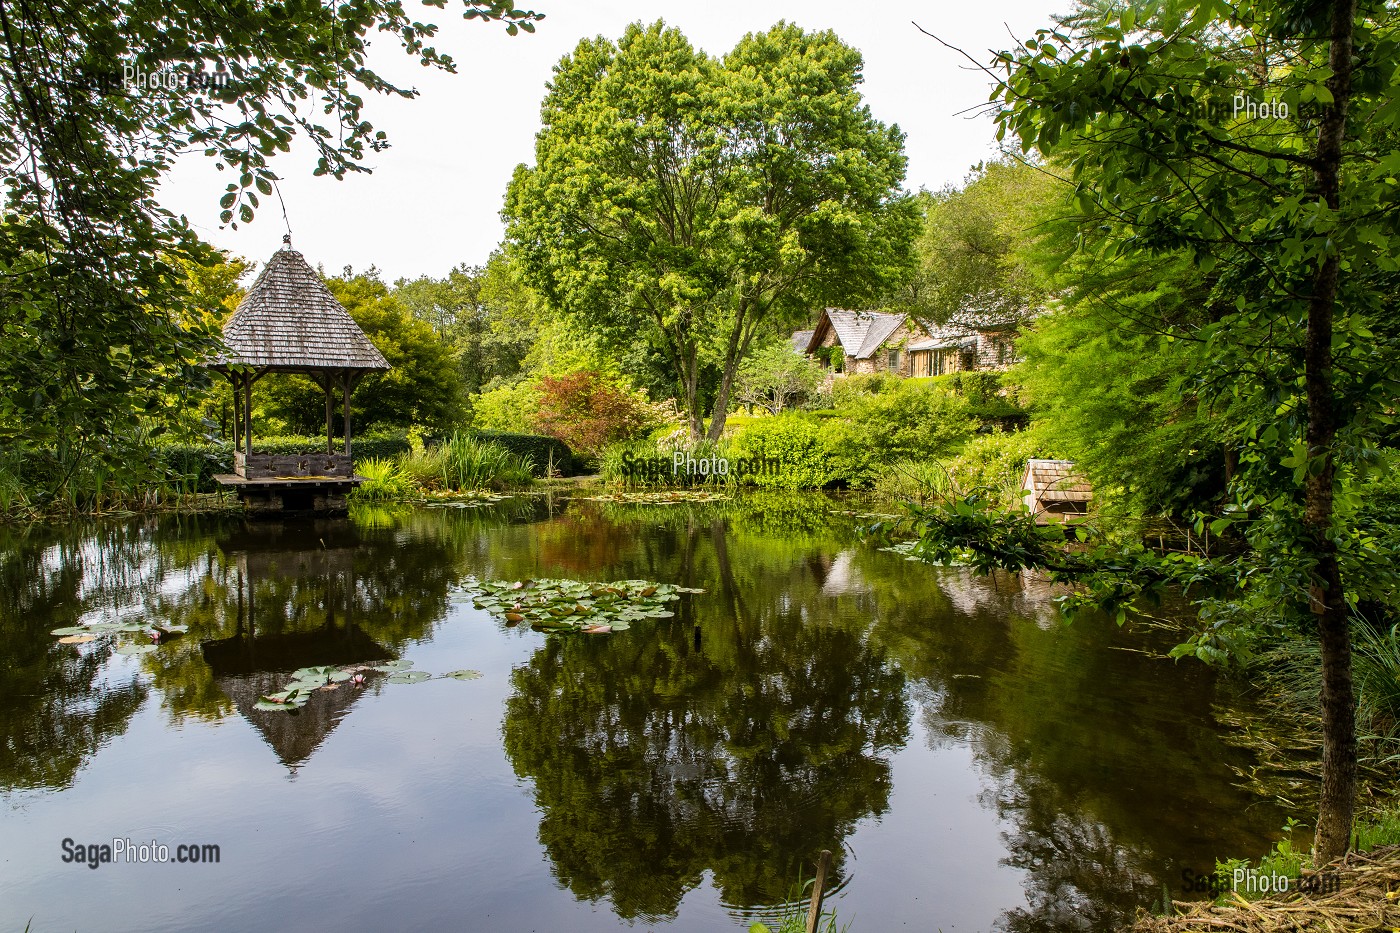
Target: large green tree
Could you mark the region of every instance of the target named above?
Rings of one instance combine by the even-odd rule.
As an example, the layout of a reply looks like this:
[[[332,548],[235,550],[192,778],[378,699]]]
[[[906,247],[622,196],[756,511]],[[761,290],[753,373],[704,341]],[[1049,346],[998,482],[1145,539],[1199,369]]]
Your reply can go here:
[[[721,370],[708,436],[716,439],[723,429],[735,373],[756,335],[796,326],[825,303],[864,303],[908,272],[918,217],[911,200],[900,191],[905,169],[902,133],[875,120],[859,96],[862,56],[830,31],[808,32],[786,23],[746,37],[721,60],[694,49],[680,32],[658,24],[630,26],[620,41],[586,40],[558,64],[544,105],[534,167],[518,168],[507,197],[508,233],[533,279],[553,306],[580,317],[621,345],[643,344],[666,357],[694,438],[703,434],[701,375],[707,363]]]
[[[941,323],[951,322],[1019,324],[1041,308],[1049,296],[1050,283],[1044,269],[1035,262],[1030,248],[1066,197],[1063,185],[1049,168],[1009,158],[976,166],[960,187],[949,186],[935,193],[923,193],[924,227],[917,244],[919,271],[896,295],[895,302],[925,320]]]
[[[1073,174],[1083,253],[1104,262],[1184,256],[1210,283],[1204,324],[1168,334],[1195,349],[1182,360],[1189,382],[1223,430],[1239,464],[1230,481],[1233,501],[1212,528],[1234,535],[1247,550],[1226,560],[1162,560],[1130,547],[1063,551],[1027,520],[980,516],[969,502],[926,518],[926,553],[946,553],[951,542],[972,546],[984,566],[1034,566],[1091,583],[1093,601],[1117,607],[1160,585],[1210,579],[1266,607],[1267,625],[1307,632],[1321,644],[1323,768],[1314,856],[1322,862],[1339,856],[1349,845],[1356,789],[1357,753],[1349,604],[1396,593],[1394,556],[1384,541],[1356,521],[1355,480],[1375,467],[1400,394],[1400,322],[1393,310],[1400,240],[1400,159],[1394,143],[1400,124],[1400,49],[1392,7],[1358,0],[1251,0],[1231,5],[1208,1],[1187,6],[1092,8],[1000,56],[999,124],[1027,150],[1062,158]],[[1210,657],[1237,616],[1216,604],[1210,627],[1190,647]]]
[[[364,169],[365,154],[387,146],[385,136],[363,117],[364,91],[410,97],[416,92],[391,83],[365,63],[371,34],[388,34],[424,65],[451,70],[454,63],[430,45],[436,26],[414,20],[399,0],[326,5],[280,0],[210,4],[190,0],[116,0],[110,3],[20,2],[0,5],[0,331],[0,446],[27,461],[42,460],[45,481],[61,492],[88,466],[127,470],[151,429],[188,406],[187,392],[202,383],[198,365],[216,335],[207,328],[191,326],[183,312],[190,301],[178,259],[206,262],[213,258],[186,223],[158,206],[157,187],[179,154],[201,149],[233,176],[221,201],[227,223],[249,222],[275,178],[269,161],[300,132],[318,151],[317,173],[338,176]],[[510,31],[533,30],[536,16],[501,0],[471,0],[463,4],[466,17],[507,22]]]
[[[425,276],[412,280],[402,279],[395,283],[393,295],[417,318],[430,324],[441,340],[452,345],[465,392],[475,394],[494,380],[511,378],[520,371],[524,358],[534,344],[537,311],[529,295],[521,292],[518,272],[503,252],[494,253],[485,267],[461,264],[440,280]]]

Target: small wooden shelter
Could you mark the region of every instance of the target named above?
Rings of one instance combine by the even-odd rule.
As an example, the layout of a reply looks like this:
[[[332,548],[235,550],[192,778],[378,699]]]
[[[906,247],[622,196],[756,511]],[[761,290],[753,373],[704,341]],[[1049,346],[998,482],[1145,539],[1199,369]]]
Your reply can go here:
[[[1062,520],[1067,516],[1086,514],[1092,495],[1092,485],[1075,471],[1073,462],[1064,460],[1032,459],[1028,461],[1022,484],[1025,505],[1041,524]]]
[[[289,235],[282,249],[273,254],[222,331],[225,350],[205,365],[229,378],[234,388],[234,473],[216,476],[217,482],[234,489],[251,509],[269,511],[289,509],[337,510],[345,507],[345,495],[363,480],[353,474],[350,397],[354,385],[368,373],[389,370],[389,364],[298,251],[291,250]],[[251,433],[252,385],[269,372],[308,375],[325,393],[326,450],[293,454],[254,454]],[[344,429],[342,451],[335,451],[333,439],[334,402],[337,395],[341,397]]]

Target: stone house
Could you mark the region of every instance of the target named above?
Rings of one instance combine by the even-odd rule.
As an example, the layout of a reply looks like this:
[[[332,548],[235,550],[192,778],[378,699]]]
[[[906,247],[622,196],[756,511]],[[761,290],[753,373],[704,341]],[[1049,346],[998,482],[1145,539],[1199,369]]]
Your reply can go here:
[[[834,374],[886,372],[905,377],[932,376],[971,370],[1002,370],[1014,363],[1014,328],[1004,325],[990,326],[956,324],[924,325],[905,314],[828,308],[822,311],[813,330],[795,331],[791,339],[796,350],[824,361]]]

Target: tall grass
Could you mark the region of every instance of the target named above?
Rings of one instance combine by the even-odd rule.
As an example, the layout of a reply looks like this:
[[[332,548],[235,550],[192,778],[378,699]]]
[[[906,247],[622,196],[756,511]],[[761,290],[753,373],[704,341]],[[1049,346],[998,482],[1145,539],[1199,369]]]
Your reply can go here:
[[[444,488],[456,491],[483,489],[505,490],[529,486],[533,480],[534,464],[532,458],[515,454],[498,445],[480,441],[468,434],[454,431],[452,437],[437,448],[436,456],[440,458],[439,469]]]
[[[356,488],[352,494],[355,499],[365,501],[377,501],[403,499],[414,491],[414,482],[394,459],[376,457],[357,462],[355,472],[367,480]]]
[[[1400,624],[1381,630],[1362,619],[1354,618],[1352,626],[1353,674],[1357,700],[1357,725],[1363,760],[1376,764],[1392,764],[1400,760]],[[1320,649],[1313,638],[1289,638],[1258,657],[1254,663],[1271,699],[1290,715],[1320,726],[1318,721],[1321,689]]]
[[[887,498],[915,501],[921,505],[946,498],[953,489],[952,479],[947,467],[939,461],[927,459],[904,459],[891,464],[887,471],[877,476],[872,488],[876,494]]]
[[[1353,662],[1358,701],[1358,721],[1365,733],[1365,737],[1378,745],[1381,763],[1400,762],[1400,624],[1392,625],[1388,631],[1379,631],[1370,625],[1362,624],[1353,627]]]

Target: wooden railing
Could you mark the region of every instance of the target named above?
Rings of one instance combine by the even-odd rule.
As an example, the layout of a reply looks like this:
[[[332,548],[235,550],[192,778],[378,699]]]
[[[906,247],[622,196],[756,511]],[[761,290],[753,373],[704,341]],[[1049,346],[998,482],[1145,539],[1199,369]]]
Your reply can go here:
[[[236,475],[246,479],[333,477],[353,477],[353,464],[351,456],[343,453],[272,454],[253,453],[250,457],[240,451],[235,453],[234,464]]]

